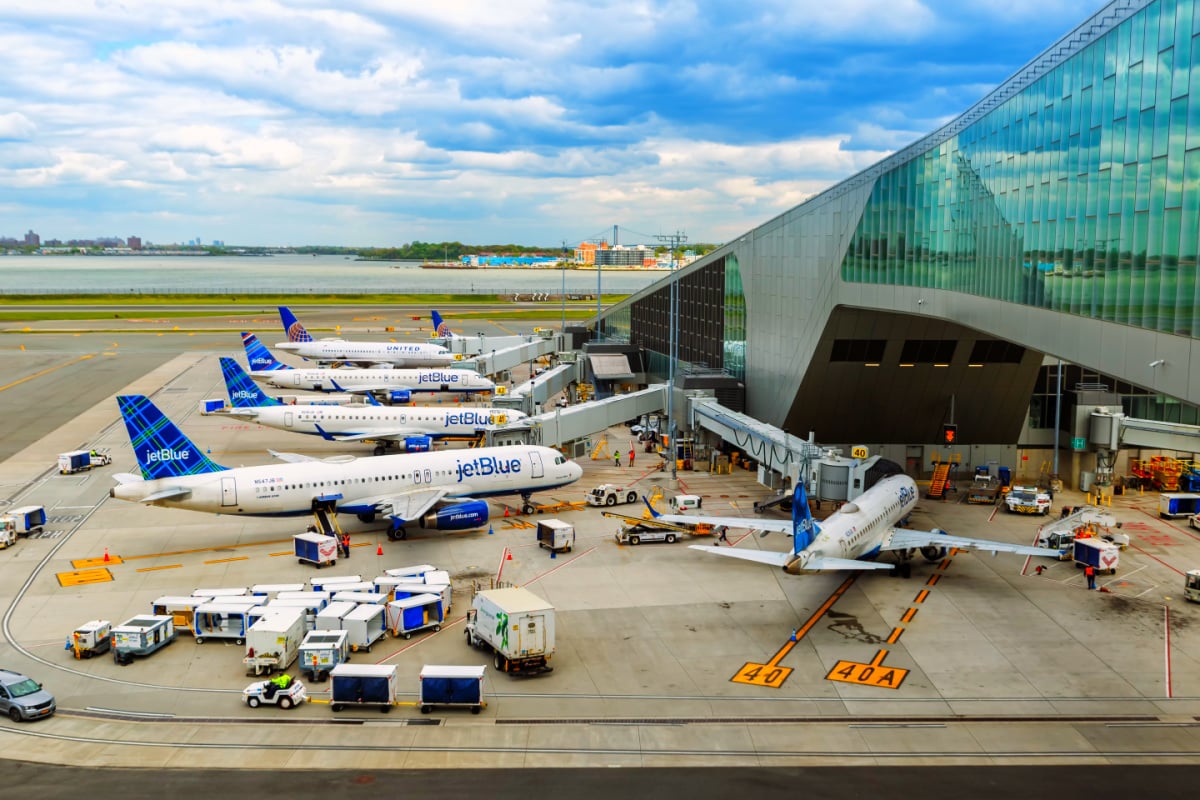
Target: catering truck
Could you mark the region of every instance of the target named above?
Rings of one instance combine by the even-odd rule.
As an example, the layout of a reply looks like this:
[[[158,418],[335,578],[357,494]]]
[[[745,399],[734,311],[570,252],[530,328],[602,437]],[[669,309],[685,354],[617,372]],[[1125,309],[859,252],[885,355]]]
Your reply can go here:
[[[472,600],[472,609],[467,613],[466,640],[470,646],[492,651],[494,655],[494,665],[497,670],[512,673],[536,674],[553,670],[548,664],[555,650],[555,622],[554,608],[545,600],[527,589],[514,587],[479,591]]]
[[[246,632],[245,642],[246,652],[243,662],[249,672],[258,675],[286,669],[297,658],[299,646],[306,634],[304,609],[296,607],[275,609],[255,622]]]

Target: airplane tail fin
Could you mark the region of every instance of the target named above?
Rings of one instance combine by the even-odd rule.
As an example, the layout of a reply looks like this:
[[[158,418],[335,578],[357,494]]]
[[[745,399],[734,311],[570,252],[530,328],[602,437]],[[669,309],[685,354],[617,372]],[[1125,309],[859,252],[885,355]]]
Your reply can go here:
[[[256,335],[246,332],[242,332],[243,344],[251,371],[260,372],[292,369],[293,368],[277,360],[265,346],[258,339]]]
[[[220,361],[221,367],[231,404],[234,408],[241,408],[282,405],[280,401],[265,394],[233,358],[221,357]]]
[[[281,306],[278,308],[285,333],[289,341],[294,342],[312,342],[313,338],[290,310],[287,307]]]
[[[793,552],[797,554],[809,547],[815,539],[818,528],[812,516],[803,479],[799,479],[796,484],[792,504],[793,526]]]
[[[147,397],[140,395],[123,395],[117,397],[119,408],[126,426],[134,453],[143,477],[148,480],[223,471],[229,468],[214,463],[180,431]]]
[[[441,316],[437,310],[431,310],[431,317],[435,327],[435,336],[445,338],[454,338],[455,334],[450,329],[448,324]]]

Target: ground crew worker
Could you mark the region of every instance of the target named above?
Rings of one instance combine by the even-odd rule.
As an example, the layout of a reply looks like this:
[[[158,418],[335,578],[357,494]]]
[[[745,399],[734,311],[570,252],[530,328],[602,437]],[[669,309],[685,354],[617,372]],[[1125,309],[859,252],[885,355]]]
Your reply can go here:
[[[342,541],[342,545],[344,552],[344,557],[348,558],[350,554],[350,537],[348,533],[343,533]]]
[[[620,452],[614,452],[614,464],[617,468],[621,466],[620,459]]]
[[[1090,564],[1085,567],[1085,574],[1088,584],[1087,588],[1093,591],[1096,587],[1095,582],[1095,568]]]
[[[631,468],[634,466],[635,456],[635,448],[631,447],[628,454],[628,464]]]

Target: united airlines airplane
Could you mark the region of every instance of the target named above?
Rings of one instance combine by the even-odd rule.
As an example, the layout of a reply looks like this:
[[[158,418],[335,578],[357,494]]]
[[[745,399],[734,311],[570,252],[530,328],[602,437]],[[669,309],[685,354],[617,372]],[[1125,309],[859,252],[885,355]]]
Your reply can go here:
[[[242,337],[252,377],[256,380],[282,389],[384,394],[395,402],[408,402],[410,392],[439,392],[470,393],[495,391],[495,383],[488,378],[468,369],[360,369],[294,368],[278,361],[254,334],[243,332]]]
[[[696,545],[690,548],[718,555],[754,561],[779,567],[790,574],[843,570],[891,570],[898,564],[874,561],[884,551],[895,555],[902,574],[907,574],[910,560],[918,550],[929,562],[941,561],[950,547],[1058,558],[1058,550],[949,535],[943,530],[920,531],[896,527],[915,507],[918,495],[914,481],[908,475],[896,474],[882,479],[852,502],[846,503],[823,522],[812,519],[803,482],[797,483],[792,502],[793,520],[660,514],[651,508],[653,516],[668,522],[685,523],[703,522],[716,526],[736,527],[792,534],[792,550],[783,552]]]
[[[582,467],[551,448],[528,445],[391,455],[365,459],[342,456],[324,460],[295,455],[279,455],[287,463],[231,468],[217,464],[195,445],[145,396],[133,395],[116,398],[142,475],[118,474],[109,495],[116,499],[171,508],[244,516],[301,516],[323,507],[356,514],[364,523],[383,515],[391,520],[389,539],[404,538],[406,523],[433,530],[465,530],[485,526],[489,516],[487,503],[476,498],[520,494],[525,509],[531,511],[530,494],[569,485],[581,478]]]
[[[300,406],[288,405],[266,395],[251,379],[234,359],[222,357],[220,361],[230,400],[231,406],[216,413],[250,421],[281,430],[320,436],[329,441],[349,442],[361,441],[375,444],[375,455],[383,455],[389,447],[398,447],[407,452],[430,451],[433,439],[476,436],[485,431],[518,423],[528,416],[521,411],[486,407],[472,408],[448,408],[380,405],[368,394],[369,403],[337,406]]]
[[[344,363],[365,366],[390,365],[408,367],[435,367],[448,365],[456,360],[456,356],[440,345],[421,343],[372,342],[365,341],[355,342],[334,338],[315,340],[287,307],[278,307],[284,330],[288,340],[274,345],[278,350],[294,353],[306,359],[316,361],[320,364]]]
[[[451,331],[448,323],[444,320],[436,309],[431,310],[431,317],[435,330],[435,337],[442,338],[456,338],[458,335]]]

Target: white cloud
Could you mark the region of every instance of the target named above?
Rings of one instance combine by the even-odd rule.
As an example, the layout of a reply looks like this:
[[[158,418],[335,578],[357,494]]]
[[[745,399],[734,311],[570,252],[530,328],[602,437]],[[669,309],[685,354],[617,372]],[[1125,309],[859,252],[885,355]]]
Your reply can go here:
[[[0,140],[20,140],[29,139],[33,137],[37,129],[33,122],[20,112],[11,112],[6,114],[0,114]]]

